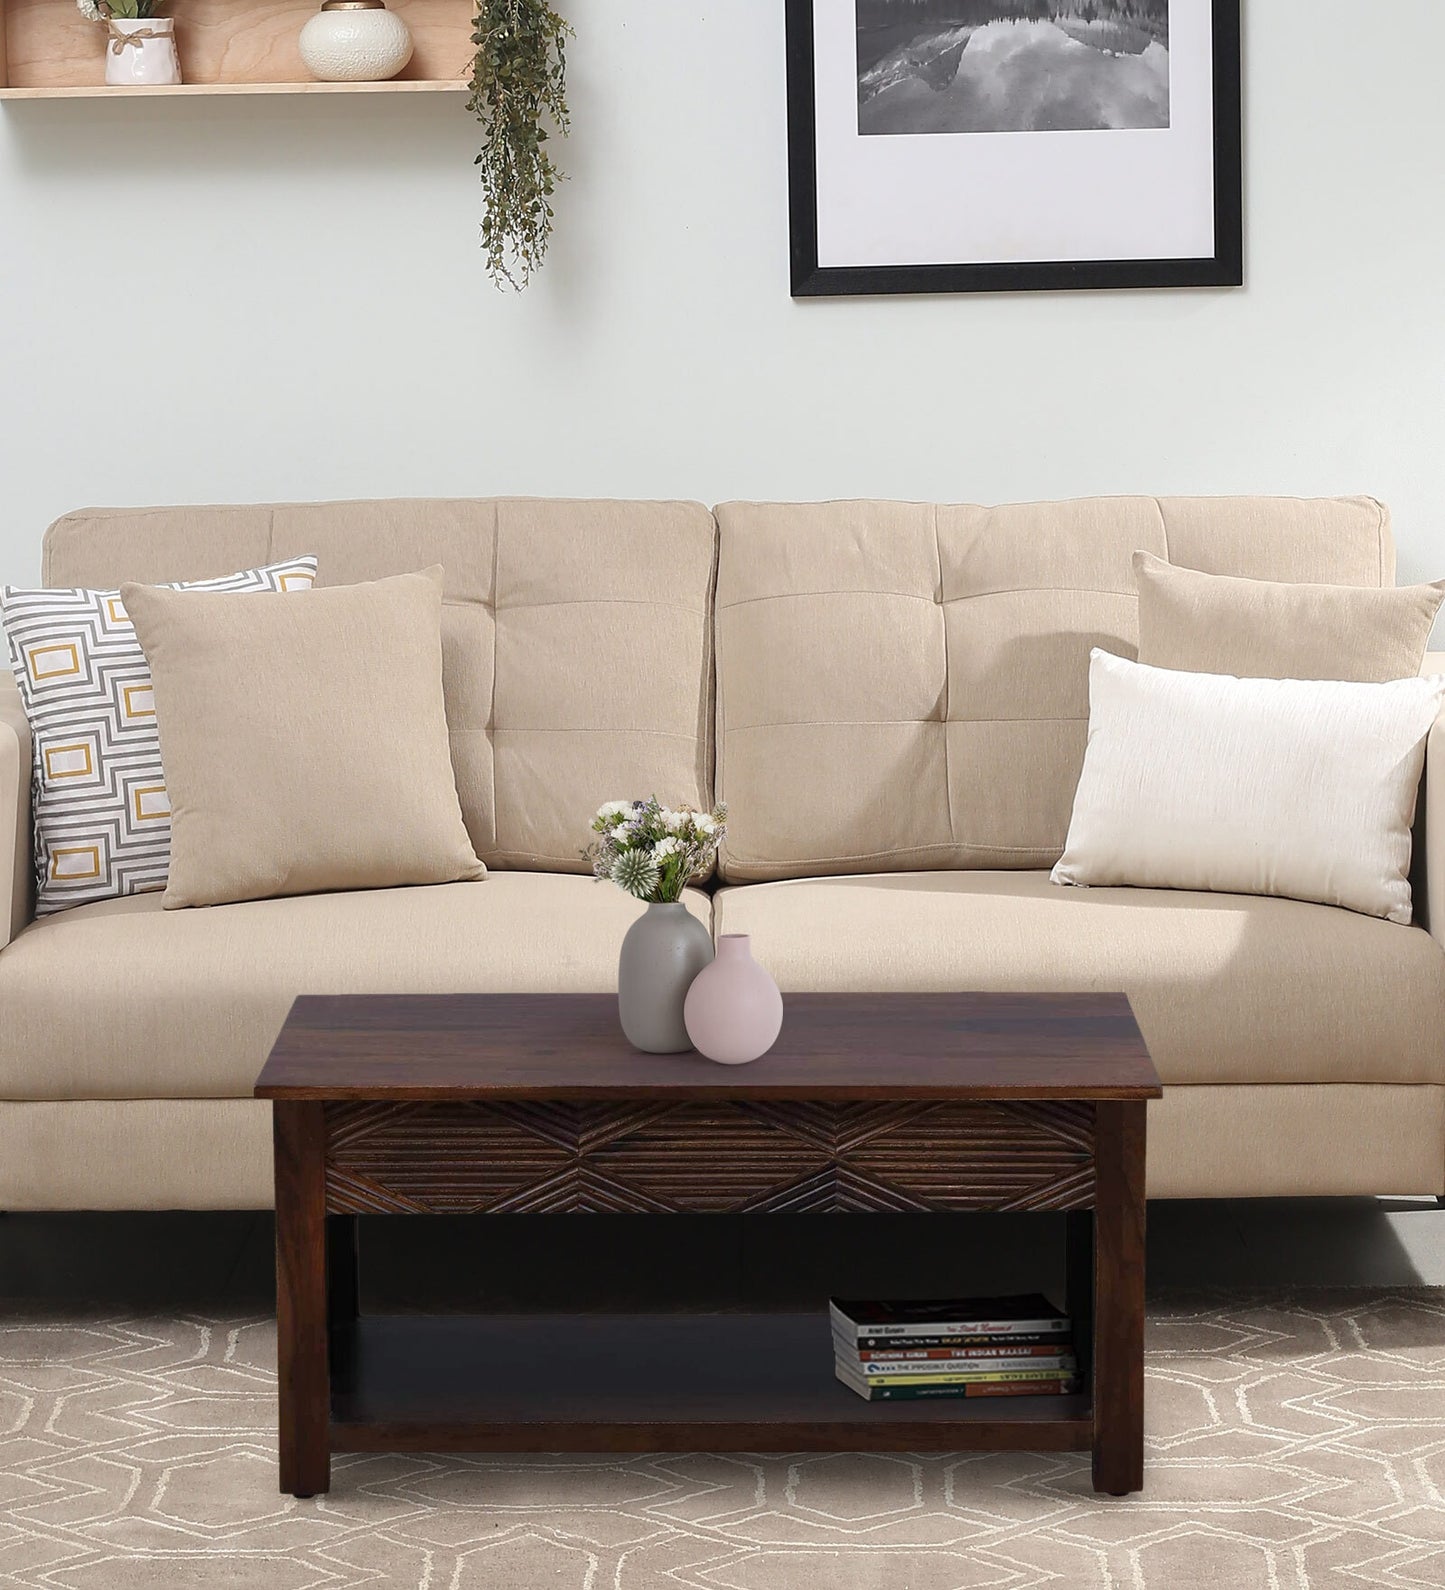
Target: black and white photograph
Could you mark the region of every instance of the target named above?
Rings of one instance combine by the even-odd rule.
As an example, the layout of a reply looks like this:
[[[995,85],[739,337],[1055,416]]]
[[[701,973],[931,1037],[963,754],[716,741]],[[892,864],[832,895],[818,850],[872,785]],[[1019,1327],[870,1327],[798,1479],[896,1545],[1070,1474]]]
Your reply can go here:
[[[864,294],[1235,286],[1243,281],[1240,0],[787,0],[792,292],[799,297]]]
[[[1170,123],[1169,0],[857,0],[858,131],[860,135],[1043,132],[1166,128]]]

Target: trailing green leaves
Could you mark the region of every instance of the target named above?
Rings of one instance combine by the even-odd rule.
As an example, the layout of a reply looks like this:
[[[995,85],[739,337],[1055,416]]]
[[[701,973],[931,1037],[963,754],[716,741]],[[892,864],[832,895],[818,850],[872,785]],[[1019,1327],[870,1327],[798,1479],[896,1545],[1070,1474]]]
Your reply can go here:
[[[485,206],[481,235],[489,273],[496,284],[521,289],[544,260],[553,229],[552,195],[562,175],[547,150],[548,126],[564,136],[570,126],[565,84],[565,46],[573,28],[544,0],[479,0],[472,40],[475,47],[468,106],[481,123],[485,140],[475,162],[481,169]]]
[[[129,20],[148,19],[156,16],[166,0],[77,0],[78,9],[91,21],[105,21],[112,17]]]

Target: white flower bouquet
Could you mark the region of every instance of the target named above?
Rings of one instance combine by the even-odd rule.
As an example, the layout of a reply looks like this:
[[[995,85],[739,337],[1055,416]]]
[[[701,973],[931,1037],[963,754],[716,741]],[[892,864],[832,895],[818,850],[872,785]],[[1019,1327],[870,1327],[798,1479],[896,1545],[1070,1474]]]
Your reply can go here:
[[[708,814],[686,807],[674,809],[662,806],[655,796],[646,801],[608,801],[600,807],[590,826],[599,837],[584,851],[597,877],[609,879],[633,897],[652,904],[677,902],[688,883],[710,867],[726,831],[726,808],[720,805]]]

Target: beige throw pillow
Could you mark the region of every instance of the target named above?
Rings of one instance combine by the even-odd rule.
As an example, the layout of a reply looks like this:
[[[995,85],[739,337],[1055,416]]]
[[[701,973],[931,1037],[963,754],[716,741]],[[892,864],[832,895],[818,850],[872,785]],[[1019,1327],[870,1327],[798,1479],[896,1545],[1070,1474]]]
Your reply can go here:
[[[1282,896],[1335,905],[1409,924],[1411,829],[1427,734],[1445,703],[1445,677],[1413,678],[1378,684],[1254,679],[1156,669],[1095,649],[1091,652],[1089,737],[1064,853],[1051,874],[1055,884],[1122,885]]]
[[[1162,668],[1254,678],[1332,679],[1376,683],[1418,675],[1435,618],[1445,594],[1445,583],[1385,588],[1283,583],[1208,574],[1175,565],[1142,550],[1132,557],[1139,595],[1139,662]]]
[[[38,917],[78,905],[164,889],[170,858],[170,819],[149,675],[142,651],[117,590],[5,588],[0,588],[0,610],[33,741],[32,807]],[[265,567],[168,588],[231,592],[292,592],[310,588],[316,580],[317,558],[308,555]]]
[[[172,819],[171,861],[164,906],[172,908],[293,894],[479,879],[486,875],[463,825],[449,752],[441,679],[441,569],[435,568],[366,584],[279,595],[230,596],[127,585],[120,592],[150,668]]]

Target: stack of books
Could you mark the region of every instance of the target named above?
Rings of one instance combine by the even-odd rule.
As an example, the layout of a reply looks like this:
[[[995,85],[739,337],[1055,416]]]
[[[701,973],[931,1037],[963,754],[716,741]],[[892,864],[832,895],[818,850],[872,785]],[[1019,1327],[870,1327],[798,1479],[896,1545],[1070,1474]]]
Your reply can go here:
[[[830,1301],[836,1377],[866,1400],[1061,1394],[1078,1390],[1080,1385],[1070,1320],[1041,1294],[995,1298],[971,1298],[932,1302]]]

